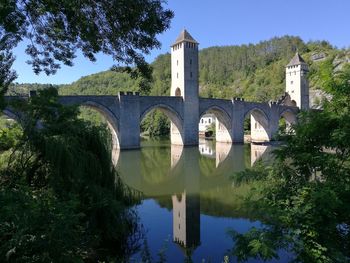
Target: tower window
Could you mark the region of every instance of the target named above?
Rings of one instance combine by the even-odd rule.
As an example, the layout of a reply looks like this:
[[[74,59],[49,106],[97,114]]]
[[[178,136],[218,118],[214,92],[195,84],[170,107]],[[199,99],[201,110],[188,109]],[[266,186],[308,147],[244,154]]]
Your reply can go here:
[[[177,72],[177,77],[178,79],[179,75]]]
[[[293,82],[293,81],[291,81],[290,83],[292,86]]]
[[[192,79],[192,72],[190,72],[190,76]]]
[[[177,67],[178,65],[178,59],[177,61]]]
[[[192,59],[190,59],[190,65],[192,65]]]

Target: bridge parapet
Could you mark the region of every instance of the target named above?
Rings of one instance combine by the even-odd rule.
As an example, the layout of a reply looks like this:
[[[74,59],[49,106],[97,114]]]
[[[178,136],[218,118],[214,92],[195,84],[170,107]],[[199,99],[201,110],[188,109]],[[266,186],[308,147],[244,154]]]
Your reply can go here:
[[[118,94],[119,98],[121,96],[138,96],[141,94],[138,92],[129,91],[123,92],[125,91],[119,91]]]

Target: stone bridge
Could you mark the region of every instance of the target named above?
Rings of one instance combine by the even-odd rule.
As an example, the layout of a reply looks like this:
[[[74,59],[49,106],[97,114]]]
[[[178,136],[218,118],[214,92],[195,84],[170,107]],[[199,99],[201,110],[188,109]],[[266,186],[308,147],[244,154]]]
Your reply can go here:
[[[118,96],[59,96],[59,102],[65,105],[72,105],[85,106],[94,109],[104,116],[110,128],[116,143],[120,149],[134,149],[140,147],[140,124],[143,118],[152,110],[157,109],[163,112],[170,120],[172,125],[176,126],[180,140],[178,144],[172,140],[173,144],[185,145],[194,145],[198,144],[198,124],[201,117],[207,113],[212,113],[217,117],[216,128],[216,139],[218,142],[241,143],[244,141],[244,121],[247,116],[251,114],[251,140],[255,142],[266,142],[272,140],[274,135],[278,130],[280,117],[284,117],[287,123],[291,124],[296,122],[296,116],[299,110],[297,107],[281,105],[276,102],[265,103],[247,102],[239,98],[235,98],[231,100],[217,99],[199,98],[199,105],[198,114],[191,128],[197,132],[188,134],[184,129],[184,121],[186,117],[184,114],[184,106],[186,103],[182,97],[170,96],[141,96],[136,92],[119,92]],[[4,113],[10,117],[16,119],[17,114],[9,108],[5,108]],[[197,138],[191,138],[192,143],[186,144],[186,136],[191,136],[195,133]],[[175,136],[172,131],[171,136]]]
[[[175,145],[198,145],[198,125],[201,118],[205,113],[213,113],[216,117],[216,138],[217,142],[238,143],[244,142],[244,119],[250,115],[251,129],[251,141],[256,142],[266,142],[272,140],[279,127],[279,121],[282,116],[288,125],[296,122],[299,109],[307,109],[309,101],[306,74],[308,70],[306,64],[298,53],[286,67],[286,93],[279,101],[266,103],[248,102],[241,98],[234,98],[230,100],[224,99],[200,98],[199,93],[198,44],[186,30],[183,30],[171,48],[171,87],[170,96],[141,96],[136,92],[121,92],[116,96],[60,96],[59,101],[65,105],[77,105],[90,107],[101,113],[106,119],[113,133],[113,137],[116,144],[121,149],[134,149],[140,147],[140,123],[147,113],[154,109],[158,109],[167,115],[171,122],[171,142]],[[12,115],[11,111],[8,107],[5,113]]]
[[[184,113],[184,101],[182,97],[166,96],[141,96],[137,93],[127,92],[121,92],[116,96],[60,96],[59,101],[65,105],[80,105],[93,108],[104,116],[112,130],[117,143],[121,149],[131,149],[140,147],[140,123],[147,113],[155,109],[162,111],[171,121],[172,125],[176,126],[181,138],[180,143],[177,143],[172,140],[173,144],[190,145],[194,143],[188,144],[184,143],[187,135],[183,128],[185,116]],[[192,127],[198,137],[198,124],[201,117],[206,113],[213,113],[217,118],[216,140],[220,142],[242,143],[244,139],[244,121],[247,116],[251,114],[251,121],[253,125],[251,128],[251,139],[255,142],[264,142],[272,140],[274,135],[278,130],[280,117],[284,117],[287,123],[295,123],[297,114],[299,110],[297,107],[280,105],[275,102],[266,103],[246,102],[244,100],[235,98],[231,100],[217,99],[210,99],[200,98],[199,103],[198,116]],[[198,139],[192,137],[191,140],[198,144]]]

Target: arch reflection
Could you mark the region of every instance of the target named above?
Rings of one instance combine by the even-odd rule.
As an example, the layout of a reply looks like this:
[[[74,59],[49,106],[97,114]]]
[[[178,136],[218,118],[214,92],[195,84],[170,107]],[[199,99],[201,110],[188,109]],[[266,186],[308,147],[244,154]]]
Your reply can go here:
[[[241,204],[241,198],[249,189],[250,185],[235,186],[232,182],[231,176],[235,173],[250,167],[260,158],[264,159],[268,156],[269,146],[252,144],[234,145],[203,140],[198,147],[186,147],[175,145],[171,145],[167,142],[144,142],[140,150],[120,151],[118,162],[118,171],[124,182],[129,186],[143,192],[145,199],[154,199],[161,208],[165,208],[172,213],[172,241],[187,257],[191,257],[192,254],[202,242],[200,233],[201,215],[207,215],[233,218],[237,217],[250,218],[254,216],[250,212],[240,210]]]
[[[236,145],[203,140],[198,147],[184,147],[180,145],[170,145],[163,142],[145,142],[141,150],[123,151],[113,148],[113,159],[118,168],[118,171],[124,182],[131,187],[143,192],[146,196],[169,195],[176,193],[182,193],[188,186],[188,181],[191,181],[194,174],[200,178],[196,187],[200,190],[204,190],[218,184],[224,184],[228,182],[229,178],[233,173],[241,171],[252,166],[258,159],[270,159],[271,146],[254,144]]]
[[[253,144],[252,142],[251,147],[251,166],[253,166],[258,160],[262,160],[265,161],[270,159],[271,157],[271,151],[272,147],[271,145],[267,145]]]

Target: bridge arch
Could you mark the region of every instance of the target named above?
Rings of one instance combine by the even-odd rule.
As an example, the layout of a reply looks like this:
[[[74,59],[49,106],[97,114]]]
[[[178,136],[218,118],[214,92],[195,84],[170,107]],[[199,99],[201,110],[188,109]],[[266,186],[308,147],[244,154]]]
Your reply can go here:
[[[297,114],[293,111],[291,109],[287,108],[287,109],[282,110],[279,115],[279,118],[285,120],[285,129],[286,131],[290,131],[293,125],[297,123]]]
[[[262,108],[258,107],[253,107],[246,111],[244,115],[244,119],[246,119],[249,114],[250,116],[250,131],[251,141],[254,142],[266,142],[271,140],[270,121],[269,117]]]
[[[87,107],[97,111],[98,112],[106,119],[107,123],[108,126],[112,134],[113,149],[118,148],[119,148],[120,143],[119,145],[120,140],[118,124],[118,119],[108,108],[101,104],[90,100],[82,102],[78,105],[80,106]]]
[[[216,118],[216,141],[221,142],[231,142],[233,141],[232,134],[232,120],[230,115],[224,108],[217,105],[212,105],[205,108],[200,112],[199,119],[200,120],[205,114],[209,113],[213,114]]]
[[[284,117],[289,123],[294,124],[297,122],[297,114],[293,111],[291,109],[287,108],[288,109],[284,109],[279,115],[280,117]]]
[[[178,112],[170,106],[162,103],[158,103],[153,105],[152,105],[143,110],[140,115],[140,122],[142,121],[147,114],[153,110],[159,110],[163,113],[170,119],[171,123],[170,135],[171,137],[171,143],[174,144],[183,145],[183,120]]]
[[[9,108],[6,108],[1,112],[9,118],[13,120],[18,122],[20,121],[20,117],[18,112],[16,112]]]
[[[269,122],[270,120],[269,116],[266,112],[266,111],[267,110],[262,107],[255,105],[254,106],[247,109],[244,114],[244,118],[245,118],[249,115],[247,114],[251,114],[255,113],[260,114]]]

